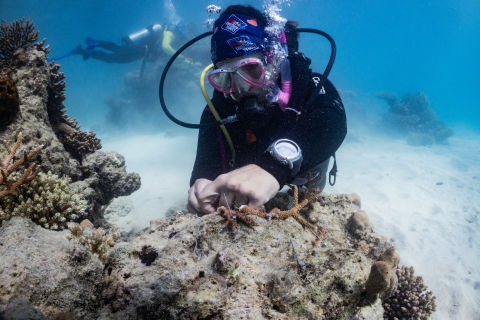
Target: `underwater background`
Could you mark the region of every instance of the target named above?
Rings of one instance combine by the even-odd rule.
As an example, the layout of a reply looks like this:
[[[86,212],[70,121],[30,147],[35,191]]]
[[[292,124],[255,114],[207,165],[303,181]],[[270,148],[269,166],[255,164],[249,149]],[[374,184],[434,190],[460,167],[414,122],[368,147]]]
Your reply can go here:
[[[320,28],[336,40],[337,56],[329,78],[340,92],[347,112],[349,131],[345,142],[337,153],[339,171],[337,185],[325,189],[327,193],[357,193],[378,232],[392,239],[404,264],[413,265],[437,297],[438,310],[433,319],[479,319],[480,309],[480,238],[478,234],[480,209],[480,94],[478,76],[480,72],[480,2],[474,0],[446,1],[316,1],[297,0],[293,1],[241,1],[257,7],[279,8],[283,17],[300,22],[300,27]],[[158,83],[164,62],[146,64],[144,78],[138,79],[142,61],[125,64],[110,64],[74,55],[57,60],[66,76],[67,113],[78,120],[82,129],[96,131],[106,150],[113,149],[124,155],[129,170],[139,172],[142,178],[142,188],[130,197],[113,202],[111,213],[120,206],[128,208],[124,215],[109,217],[124,230],[147,227],[149,220],[163,216],[170,208],[184,208],[190,175],[195,155],[197,131],[176,126],[162,113],[158,98]],[[30,18],[51,49],[50,58],[59,57],[80,45],[85,46],[86,37],[119,42],[122,37],[155,23],[183,26],[179,42],[209,30],[203,24],[210,17],[204,8],[211,3],[226,8],[235,1],[176,1],[172,0],[114,1],[21,1],[0,0],[0,19],[10,22],[23,17]],[[209,62],[209,40],[204,39],[184,53],[198,63],[191,67],[176,63],[167,77],[165,100],[173,114],[183,121],[197,123],[205,104],[198,83],[200,72]],[[328,41],[317,36],[302,33],[299,49],[312,59],[312,68],[320,73],[325,68],[330,52]],[[394,109],[404,107],[413,113],[400,118]],[[414,110],[419,108],[429,114],[428,120]]]

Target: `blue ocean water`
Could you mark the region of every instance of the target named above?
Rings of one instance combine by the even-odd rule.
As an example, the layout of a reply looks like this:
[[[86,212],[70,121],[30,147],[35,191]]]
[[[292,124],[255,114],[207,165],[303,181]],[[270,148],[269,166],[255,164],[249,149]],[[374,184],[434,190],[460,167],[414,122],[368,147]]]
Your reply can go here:
[[[480,2],[476,0],[387,1],[303,0],[275,1],[282,9],[281,15],[289,19],[299,21],[301,27],[319,28],[329,33],[337,43],[337,56],[330,77],[344,99],[349,125],[347,140],[337,154],[339,162],[339,178],[333,192],[358,192],[362,197],[363,205],[380,233],[393,238],[404,263],[414,264],[442,303],[436,319],[461,319],[478,311],[480,296],[472,284],[480,281],[478,267],[480,176],[479,168],[480,94],[478,77],[480,73]],[[176,201],[185,201],[195,149],[196,131],[179,127],[169,121],[161,111],[157,89],[162,66],[146,64],[146,82],[135,81],[141,68],[141,61],[124,64],[110,64],[90,59],[84,60],[78,55],[59,60],[66,77],[67,88],[65,104],[69,115],[78,119],[83,129],[96,131],[106,144],[126,156],[129,170],[139,172],[142,177],[142,189],[132,195],[140,205],[130,219],[141,222],[144,226]],[[176,23],[186,26],[188,37],[207,31],[201,24],[209,17],[205,9],[210,3],[225,7],[235,1],[177,0],[152,0],[132,1],[92,0],[78,1],[0,0],[0,18],[9,22],[22,17],[29,17],[50,46],[50,57],[62,55],[79,45],[85,46],[85,37],[120,42],[121,38],[154,23]],[[375,96],[381,92],[391,92],[400,98],[407,93],[424,92],[436,117],[455,130],[450,143],[428,148],[407,145],[403,140],[383,140],[377,135],[366,137],[357,126],[380,126],[389,105]],[[198,75],[209,58],[208,39],[197,44],[194,58],[201,66],[172,68],[166,83],[166,101],[172,112],[182,120],[197,123],[205,105],[198,83]],[[328,41],[317,36],[301,34],[300,49],[310,57],[314,71],[324,71],[330,52]],[[478,133],[468,140],[462,140],[465,129]],[[263,1],[241,1],[260,8]],[[135,137],[135,133],[151,135]],[[177,134],[182,136],[177,139],[170,137]]]
[[[282,16],[299,21],[303,27],[319,28],[331,34],[337,42],[337,58],[330,78],[339,89],[353,93],[358,97],[372,97],[379,92],[392,92],[401,97],[406,93],[420,91],[426,94],[438,119],[445,121],[449,125],[460,125],[480,130],[480,94],[478,78],[480,71],[480,3],[475,0],[446,0],[389,2],[378,0],[364,2],[352,1],[332,1],[298,0],[294,1],[281,1]],[[9,22],[22,17],[30,17],[40,32],[40,38],[46,37],[52,51],[50,56],[59,56],[82,44],[87,36],[99,39],[119,41],[122,36],[129,34],[153,23],[176,22],[195,24],[198,35],[206,30],[201,25],[207,17],[205,7],[212,3],[225,7],[235,1],[197,1],[153,0],[135,1],[89,0],[79,2],[24,0],[18,1],[0,0],[0,18]],[[91,60],[85,61],[78,55],[58,61],[67,77],[67,106],[69,114],[79,119],[84,128],[101,128],[107,112],[105,101],[119,95],[124,85],[124,73],[140,69],[140,62],[125,64],[109,64]],[[327,61],[329,48],[327,42],[312,35],[303,35],[300,48],[313,59],[313,65],[316,70],[322,71]],[[188,121],[195,122],[203,107],[200,91],[186,85],[178,94],[188,93],[195,96],[202,105],[192,105]],[[261,7],[261,1],[243,1],[248,4]],[[193,77],[184,81],[198,81]]]

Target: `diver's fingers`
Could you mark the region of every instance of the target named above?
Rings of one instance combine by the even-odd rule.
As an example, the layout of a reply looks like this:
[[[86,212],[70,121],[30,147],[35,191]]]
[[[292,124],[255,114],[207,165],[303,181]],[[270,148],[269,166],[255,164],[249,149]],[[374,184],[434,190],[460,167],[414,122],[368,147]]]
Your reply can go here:
[[[200,208],[198,200],[195,194],[194,186],[193,186],[189,189],[188,194],[188,203],[187,208],[190,212],[195,213],[199,213],[199,210]]]
[[[202,188],[198,188],[196,191],[196,196],[200,203],[204,202],[208,203],[209,202],[211,203],[218,199],[219,195],[219,193],[215,184],[213,183],[208,183]]]
[[[210,213],[215,212],[218,205],[219,194],[217,193],[213,193],[206,196],[203,196],[199,197],[197,192],[197,197],[199,204],[199,209],[202,213],[206,214]]]
[[[250,198],[247,205],[251,208],[254,209],[259,209],[263,204],[259,199],[255,198]]]

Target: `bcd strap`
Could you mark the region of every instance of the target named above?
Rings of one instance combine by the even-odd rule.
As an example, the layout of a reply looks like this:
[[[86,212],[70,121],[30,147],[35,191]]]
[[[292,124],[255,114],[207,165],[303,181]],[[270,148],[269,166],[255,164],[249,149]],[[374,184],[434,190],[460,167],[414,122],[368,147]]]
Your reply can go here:
[[[329,173],[329,183],[332,187],[336,182],[337,166],[335,153],[332,155],[334,160],[333,166]],[[333,179],[333,183],[332,181]]]

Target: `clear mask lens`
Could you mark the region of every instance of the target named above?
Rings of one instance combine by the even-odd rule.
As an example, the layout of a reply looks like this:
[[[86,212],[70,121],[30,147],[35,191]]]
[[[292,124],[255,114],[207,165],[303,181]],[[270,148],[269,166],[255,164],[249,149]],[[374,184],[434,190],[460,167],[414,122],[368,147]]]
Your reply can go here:
[[[255,87],[261,87],[265,81],[265,70],[260,60],[254,58],[252,59],[241,60],[232,65],[226,65],[213,71],[208,77],[209,82],[219,91],[225,93],[232,93],[234,86],[233,81],[238,86],[244,87],[244,85],[247,85]]]

